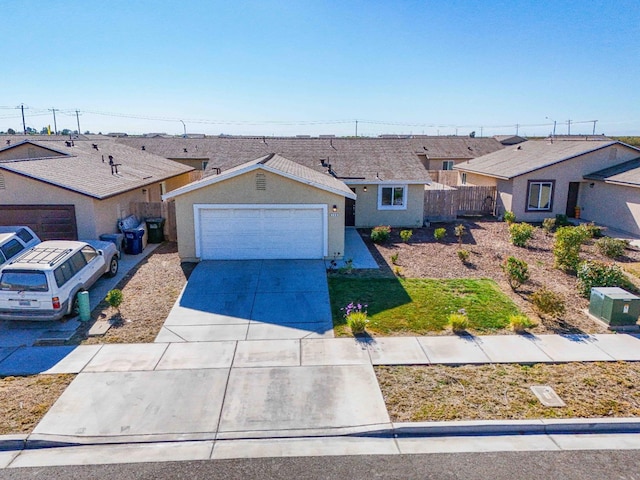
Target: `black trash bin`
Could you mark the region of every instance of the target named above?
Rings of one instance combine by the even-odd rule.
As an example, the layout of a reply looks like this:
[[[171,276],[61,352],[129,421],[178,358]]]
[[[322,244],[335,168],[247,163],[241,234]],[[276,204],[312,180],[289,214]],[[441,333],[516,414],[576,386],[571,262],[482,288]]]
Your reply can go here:
[[[162,243],[164,240],[164,235],[163,230],[165,219],[160,217],[155,217],[151,218],[146,218],[146,222],[148,231],[148,243]]]
[[[132,229],[130,230],[125,230],[124,234],[125,236],[125,253],[128,254],[134,255],[142,253],[143,247],[142,239],[144,235],[144,229]]]

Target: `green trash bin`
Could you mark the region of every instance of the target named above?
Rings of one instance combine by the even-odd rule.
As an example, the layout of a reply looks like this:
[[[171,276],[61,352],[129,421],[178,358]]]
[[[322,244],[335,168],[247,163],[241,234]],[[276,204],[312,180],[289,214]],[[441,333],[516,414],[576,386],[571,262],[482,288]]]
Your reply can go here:
[[[148,243],[162,243],[164,240],[164,234],[163,230],[165,221],[165,219],[160,217],[156,217],[154,218],[146,218],[145,220],[147,225],[148,235]]]

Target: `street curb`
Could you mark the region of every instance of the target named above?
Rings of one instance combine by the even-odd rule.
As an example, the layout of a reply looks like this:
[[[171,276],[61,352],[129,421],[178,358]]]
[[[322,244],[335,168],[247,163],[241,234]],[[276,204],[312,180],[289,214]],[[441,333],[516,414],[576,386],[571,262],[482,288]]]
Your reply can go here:
[[[640,433],[640,417],[603,419],[589,418],[523,420],[491,421],[429,422],[393,423],[393,431],[396,436],[456,436],[511,435],[552,434],[575,434],[604,433],[610,434],[623,433]]]

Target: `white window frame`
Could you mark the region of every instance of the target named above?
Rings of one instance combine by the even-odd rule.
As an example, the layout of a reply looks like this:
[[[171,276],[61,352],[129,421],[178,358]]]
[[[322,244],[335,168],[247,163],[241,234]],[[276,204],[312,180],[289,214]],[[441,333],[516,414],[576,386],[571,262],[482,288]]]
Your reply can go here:
[[[384,184],[378,186],[378,210],[407,210],[408,185],[404,184]],[[392,191],[391,199],[394,199],[393,190],[397,188],[402,188],[403,190],[402,205],[382,205],[383,189],[391,187]]]
[[[442,170],[446,171],[450,171],[453,170],[453,165],[454,167],[455,163],[453,160],[442,161]]]
[[[553,211],[553,202],[554,188],[555,182],[552,180],[533,180],[529,181],[527,186],[526,211]],[[531,188],[534,184],[539,186],[538,195],[537,207],[532,207],[530,204],[531,195],[532,193]],[[549,186],[549,203],[548,207],[541,207],[540,205],[542,197],[543,186]]]

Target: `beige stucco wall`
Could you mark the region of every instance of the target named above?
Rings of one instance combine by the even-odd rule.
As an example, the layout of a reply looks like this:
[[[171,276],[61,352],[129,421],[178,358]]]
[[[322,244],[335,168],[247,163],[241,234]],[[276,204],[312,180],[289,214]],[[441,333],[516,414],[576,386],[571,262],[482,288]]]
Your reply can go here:
[[[640,188],[608,184],[601,182],[586,182],[583,187],[579,199],[579,204],[582,208],[581,218],[636,235],[640,235]],[[590,188],[589,183],[595,184]]]
[[[566,210],[569,184],[571,182],[581,182],[579,195],[583,195],[585,189],[590,182],[583,180],[584,175],[633,159],[638,157],[638,151],[619,145],[614,145],[576,158],[559,163],[513,179],[513,202],[511,210],[515,213],[518,221],[537,222],[549,217],[553,217],[557,214],[565,214]],[[555,180],[552,209],[551,211],[535,212],[526,212],[528,180]],[[609,199],[607,203],[612,204],[613,199]]]
[[[57,156],[61,156],[62,154],[53,152],[45,148],[31,144],[23,144],[7,150],[0,152],[0,160],[7,160],[31,158],[40,158]],[[0,145],[0,147],[5,147],[5,145]]]
[[[95,238],[96,227],[94,205],[93,200],[86,196],[25,177],[3,170],[1,172],[5,180],[5,189],[0,189],[0,209],[2,204],[11,205],[75,205],[75,209],[78,234],[78,238]]]
[[[423,157],[420,159],[427,170],[443,170],[443,162],[448,161],[453,161],[455,166],[470,159],[466,159],[446,158],[447,159],[437,158],[431,158],[427,159]]]
[[[187,261],[199,260],[195,255],[194,204],[326,204],[328,208],[328,258],[333,258],[336,253],[340,252],[339,259],[344,253],[344,197],[268,172],[262,172],[266,177],[266,190],[256,190],[256,172],[254,171],[175,197],[178,244],[179,255],[182,260]],[[334,203],[338,207],[337,216],[331,216]]]
[[[486,176],[473,173],[466,172],[466,183],[463,185],[470,186],[497,186],[497,179],[493,177]],[[462,185],[461,176],[464,172],[460,172],[459,180],[459,184]]]
[[[378,195],[379,189],[377,184],[367,185],[367,192],[363,191],[364,185],[356,185],[357,198],[356,203],[356,215],[355,217],[356,227],[373,227],[379,225],[388,225],[394,227],[419,227],[423,225],[424,219],[424,184],[408,185],[407,202],[407,208],[404,210],[378,210]]]
[[[197,170],[202,170],[202,166],[204,161],[209,161],[209,157],[205,157],[201,158],[169,158],[178,163],[191,167],[195,168]]]

